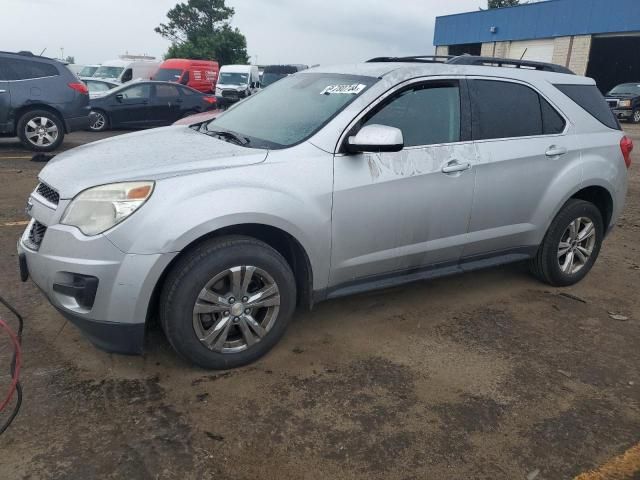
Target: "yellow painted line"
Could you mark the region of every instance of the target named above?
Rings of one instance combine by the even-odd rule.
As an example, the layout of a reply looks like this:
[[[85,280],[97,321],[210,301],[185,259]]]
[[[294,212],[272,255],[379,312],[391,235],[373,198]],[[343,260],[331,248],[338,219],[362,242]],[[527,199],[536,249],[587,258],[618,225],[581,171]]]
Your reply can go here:
[[[0,159],[3,160],[14,160],[25,159],[29,159],[29,160],[33,158],[32,156],[22,156],[10,157],[0,156]]]
[[[638,443],[623,454],[612,459],[597,469],[583,473],[573,479],[575,480],[634,480],[640,472],[640,443]]]
[[[29,224],[29,221],[18,221],[14,222],[7,222],[2,224],[3,228],[4,227],[25,226]]]

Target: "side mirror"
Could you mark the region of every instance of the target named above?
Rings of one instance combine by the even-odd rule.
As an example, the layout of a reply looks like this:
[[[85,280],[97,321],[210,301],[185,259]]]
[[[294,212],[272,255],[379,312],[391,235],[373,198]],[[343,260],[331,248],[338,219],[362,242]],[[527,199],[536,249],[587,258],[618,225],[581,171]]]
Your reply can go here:
[[[396,152],[401,151],[404,147],[404,143],[402,131],[398,128],[382,125],[373,124],[365,126],[354,136],[347,138],[347,149],[349,153],[374,152]]]
[[[122,94],[117,94],[116,97],[115,97],[118,102],[122,102],[124,98],[124,95]]]

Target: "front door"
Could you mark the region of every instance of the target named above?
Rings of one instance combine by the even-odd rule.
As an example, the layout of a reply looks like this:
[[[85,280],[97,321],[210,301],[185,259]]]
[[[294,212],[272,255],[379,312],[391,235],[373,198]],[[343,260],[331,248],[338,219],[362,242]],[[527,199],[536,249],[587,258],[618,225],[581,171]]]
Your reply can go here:
[[[524,84],[518,82],[476,78],[468,81],[471,98],[473,123],[473,135],[478,153],[475,200],[470,225],[470,241],[463,253],[463,257],[475,257],[488,254],[511,253],[527,255],[537,244],[534,237],[539,234],[541,223],[548,222],[548,206],[542,203],[548,190],[553,187],[553,181],[572,163],[579,159],[580,148],[571,137],[564,135],[566,120],[541,94]]]
[[[113,126],[134,127],[140,127],[151,126],[153,119],[153,108],[151,105],[151,84],[137,84],[118,92],[118,95],[111,95],[109,99],[111,110],[111,121]]]
[[[466,238],[474,192],[476,153],[470,138],[470,121],[465,81],[455,80],[418,81],[393,92],[360,121],[349,134],[354,134],[362,125],[379,124],[399,128],[403,133],[405,149],[396,153],[369,153],[353,155],[336,155],[334,161],[334,185],[332,267],[330,288],[355,282],[373,280],[376,276],[401,274],[413,269],[419,269],[437,264],[455,264],[459,260]]]

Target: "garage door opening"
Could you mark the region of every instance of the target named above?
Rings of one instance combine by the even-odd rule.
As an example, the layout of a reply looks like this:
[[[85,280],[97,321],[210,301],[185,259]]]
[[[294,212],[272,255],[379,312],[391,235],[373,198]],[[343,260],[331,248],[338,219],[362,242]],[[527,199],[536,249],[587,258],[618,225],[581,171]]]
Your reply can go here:
[[[593,37],[587,72],[587,76],[594,78],[600,90],[605,94],[618,84],[636,82],[640,83],[640,48],[640,36],[621,36],[617,37]]]
[[[465,44],[453,45],[449,46],[449,55],[457,56],[466,54],[478,56],[481,54],[481,43],[473,43],[469,44]]]

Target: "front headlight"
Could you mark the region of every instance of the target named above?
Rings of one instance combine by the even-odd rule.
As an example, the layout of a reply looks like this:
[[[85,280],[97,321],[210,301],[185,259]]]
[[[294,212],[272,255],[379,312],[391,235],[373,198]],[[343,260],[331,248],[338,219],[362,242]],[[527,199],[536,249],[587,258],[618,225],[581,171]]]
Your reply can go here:
[[[99,234],[111,228],[124,220],[141,207],[152,194],[155,182],[145,181],[143,182],[129,182],[112,184],[95,187],[86,190],[77,195],[71,202],[64,213],[61,223],[79,228],[86,235],[91,236]]]
[[[631,107],[631,100],[621,100],[619,103],[619,107]]]

